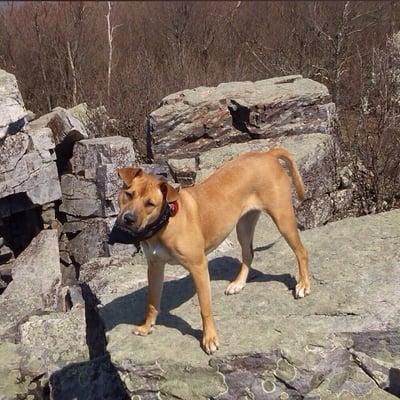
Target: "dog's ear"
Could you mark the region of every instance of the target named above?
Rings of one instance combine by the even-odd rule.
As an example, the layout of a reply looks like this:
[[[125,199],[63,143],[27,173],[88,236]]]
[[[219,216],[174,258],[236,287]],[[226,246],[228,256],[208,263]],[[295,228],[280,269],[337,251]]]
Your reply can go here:
[[[129,187],[131,184],[133,179],[138,176],[142,175],[143,171],[143,170],[139,168],[129,167],[125,167],[127,168],[123,168],[117,169],[117,172],[120,178],[123,182],[126,187]]]
[[[160,189],[164,195],[168,203],[170,203],[178,200],[179,194],[179,189],[176,189],[169,184],[168,182],[162,181],[161,181],[160,185]]]

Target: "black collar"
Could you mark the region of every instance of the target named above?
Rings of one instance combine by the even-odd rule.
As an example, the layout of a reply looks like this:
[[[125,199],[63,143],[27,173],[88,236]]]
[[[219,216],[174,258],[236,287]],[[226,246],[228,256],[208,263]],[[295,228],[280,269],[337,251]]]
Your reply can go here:
[[[128,228],[116,222],[113,227],[109,235],[108,243],[112,245],[116,243],[131,244],[135,244],[138,248],[140,242],[149,239],[166,225],[168,221],[172,214],[170,205],[167,202],[165,208],[160,214],[157,220],[145,227],[142,231],[134,233]]]

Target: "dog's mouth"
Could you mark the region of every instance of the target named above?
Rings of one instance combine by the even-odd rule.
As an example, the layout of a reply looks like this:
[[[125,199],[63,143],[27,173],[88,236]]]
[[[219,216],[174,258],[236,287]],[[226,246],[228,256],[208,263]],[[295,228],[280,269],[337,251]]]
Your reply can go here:
[[[135,244],[140,240],[141,232],[137,230],[120,223],[117,221],[113,227],[109,235],[109,239],[108,243],[111,244],[119,243],[126,244]]]
[[[140,229],[138,229],[132,226],[122,223],[117,220],[115,224],[116,227],[120,230],[124,232],[126,232],[132,235],[138,234],[140,231]]]

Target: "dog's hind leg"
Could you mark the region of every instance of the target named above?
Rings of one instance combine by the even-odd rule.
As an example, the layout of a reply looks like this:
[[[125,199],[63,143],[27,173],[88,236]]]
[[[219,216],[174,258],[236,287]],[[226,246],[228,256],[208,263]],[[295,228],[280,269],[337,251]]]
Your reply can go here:
[[[289,196],[281,196],[279,206],[276,207],[268,211],[279,230],[295,254],[298,262],[299,276],[299,280],[295,290],[296,299],[304,297],[310,293],[310,285],[308,267],[308,256],[307,251],[300,239],[293,207]]]
[[[236,226],[237,237],[242,250],[242,261],[239,272],[234,280],[228,286],[225,291],[225,295],[237,294],[242,290],[246,283],[251,265],[254,256],[253,245],[254,230],[260,215],[260,211],[256,210],[252,210],[241,217]]]

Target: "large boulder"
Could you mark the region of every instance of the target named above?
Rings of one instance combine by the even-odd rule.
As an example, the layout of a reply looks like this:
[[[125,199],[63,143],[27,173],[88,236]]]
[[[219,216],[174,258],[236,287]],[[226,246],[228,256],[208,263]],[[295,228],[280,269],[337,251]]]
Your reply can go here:
[[[59,306],[58,290],[60,285],[61,279],[57,231],[53,230],[45,230],[35,237],[29,246],[15,261],[13,265],[12,275],[13,279],[4,292],[0,297],[0,337],[5,337],[13,341],[17,332],[16,330],[29,316],[42,313],[46,311],[56,310]]]
[[[6,217],[20,211],[52,202],[61,198],[61,192],[55,160],[54,147],[55,147],[51,132],[47,127],[42,129],[28,129],[27,132],[20,132],[14,135],[7,136],[0,146],[0,218]],[[19,201],[15,201],[14,195],[19,195]]]
[[[25,109],[24,104],[15,76],[12,74],[0,69],[0,140],[4,138],[8,134],[14,134],[21,130],[24,126],[26,121],[27,112]]]
[[[253,82],[238,82],[222,83],[216,87],[200,87],[175,93],[164,98],[158,108],[150,114],[148,121],[148,156],[155,159],[194,154],[215,147],[254,139],[303,134],[318,132],[323,133],[330,133],[335,115],[335,106],[331,101],[330,94],[325,86],[312,80],[303,78],[299,74]]]
[[[297,200],[297,196],[293,190],[293,197],[299,224],[302,228],[310,228],[322,225],[331,219],[335,210],[333,194],[338,190],[338,183],[335,177],[334,161],[335,143],[331,135],[316,133],[310,133],[305,135],[254,140],[248,142],[234,144],[208,150],[194,157],[168,160],[168,164],[175,180],[184,186],[201,182],[227,161],[242,153],[252,151],[265,151],[274,147],[281,146],[289,150],[293,155],[297,163],[306,188],[305,200],[301,203]],[[350,205],[351,198],[347,202],[343,201],[341,205],[342,210]]]
[[[234,244],[212,254],[209,260],[214,313],[220,337],[221,348],[215,356],[208,356],[200,350],[201,324],[198,302],[191,279],[182,268],[166,266],[167,279],[164,285],[161,311],[155,331],[146,338],[132,335],[132,325],[142,322],[147,296],[145,284],[145,268],[140,260],[135,263],[127,259],[117,258],[93,262],[82,270],[81,279],[99,299],[99,314],[105,329],[109,357],[69,366],[56,372],[50,379],[50,390],[54,399],[65,399],[68,392],[79,398],[111,398],[113,390],[117,399],[132,398],[165,398],[196,399],[219,398],[226,400],[242,398],[267,399],[335,399],[395,399],[400,393],[399,379],[400,375],[400,307],[397,298],[400,287],[400,272],[398,243],[400,215],[399,210],[381,214],[347,219],[302,232],[301,237],[309,251],[312,289],[311,295],[301,300],[294,300],[292,293],[295,283],[293,275],[297,268],[294,254],[267,218],[261,218],[255,234],[255,258],[248,285],[237,296],[225,296],[223,292],[229,281],[233,279],[239,267],[240,250],[233,234],[228,240]]]
[[[24,351],[29,353],[37,359],[38,366],[36,366],[36,370],[40,370],[50,374],[72,362],[85,361],[89,359],[89,350],[86,341],[86,324],[85,311],[84,307],[74,307],[70,312],[55,312],[44,315],[30,317],[28,321],[21,325],[19,330],[20,338],[20,343],[23,347]]]
[[[0,400],[13,400],[17,398],[38,399],[46,398],[49,376],[53,373],[72,363],[87,361],[89,357],[89,349],[86,342],[86,321],[84,308],[77,307],[66,313],[52,313],[30,317],[28,321],[21,325],[19,331],[19,343],[0,342]]]
[[[74,117],[70,111],[60,107],[56,107],[49,113],[44,115],[37,119],[30,122],[29,127],[32,129],[50,128],[55,145],[55,150],[57,157],[57,165],[60,173],[64,172],[68,165],[68,161],[72,155],[72,150],[75,142],[88,137],[88,135],[84,126],[81,121]]]
[[[80,174],[87,179],[95,179],[97,168],[104,165],[111,164],[117,168],[131,165],[135,162],[135,157],[132,140],[128,138],[119,136],[112,136],[112,137],[88,139],[76,143],[71,160],[72,172],[74,174]]]
[[[81,103],[67,110],[83,124],[87,133],[89,138],[101,136],[105,133],[110,131],[113,127],[113,120],[108,115],[105,106],[100,106],[96,108],[89,108],[87,103]]]
[[[59,209],[65,216],[66,222],[63,227],[64,233],[72,238],[66,246],[73,262],[81,265],[96,257],[109,256],[115,254],[133,254],[135,250],[134,246],[128,245],[117,245],[113,247],[107,244],[108,236],[119,210],[118,205],[118,192],[122,184],[117,173],[117,168],[135,165],[135,155],[131,139],[118,136],[111,137],[88,139],[80,141],[75,144],[72,157],[70,161],[71,167],[71,173],[65,174],[61,177],[62,203]]]

